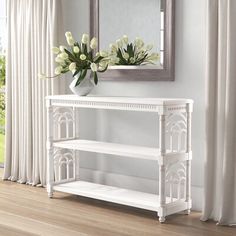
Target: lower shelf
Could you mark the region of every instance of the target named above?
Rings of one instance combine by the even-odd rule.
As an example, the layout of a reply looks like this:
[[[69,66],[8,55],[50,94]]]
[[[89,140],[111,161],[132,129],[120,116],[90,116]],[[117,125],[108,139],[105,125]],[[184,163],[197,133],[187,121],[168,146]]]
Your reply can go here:
[[[82,196],[110,202],[131,206],[135,207],[154,211],[158,211],[159,207],[159,195],[146,193],[130,190],[119,188],[111,186],[103,185],[82,181],[76,181],[72,182],[61,184],[54,186],[54,190],[68,193]],[[172,201],[168,197],[166,203],[170,203]]]

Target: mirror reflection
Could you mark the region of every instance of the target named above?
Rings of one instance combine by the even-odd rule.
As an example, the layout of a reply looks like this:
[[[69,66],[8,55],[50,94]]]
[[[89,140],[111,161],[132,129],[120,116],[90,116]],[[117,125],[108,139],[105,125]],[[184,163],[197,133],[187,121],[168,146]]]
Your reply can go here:
[[[142,38],[145,44],[153,44],[153,48],[152,51],[159,53],[160,57],[160,62],[157,62],[158,66],[162,65],[164,60],[163,56],[164,54],[164,20],[163,1],[159,0],[99,0],[99,44],[100,51],[108,48],[110,43],[115,41],[125,35],[129,36],[129,41],[134,41],[136,37]]]

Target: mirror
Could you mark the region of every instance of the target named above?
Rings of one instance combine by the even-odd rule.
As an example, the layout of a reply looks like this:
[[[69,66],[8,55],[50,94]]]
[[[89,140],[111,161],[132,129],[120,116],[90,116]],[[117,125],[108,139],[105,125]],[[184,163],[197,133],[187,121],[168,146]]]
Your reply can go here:
[[[129,41],[133,42],[137,36],[143,40],[145,44],[153,44],[153,48],[152,51],[160,54],[161,38],[160,36],[161,32],[161,28],[163,31],[163,23],[161,20],[160,0],[149,0],[144,2],[144,0],[99,0],[99,40],[100,44],[99,46],[100,50],[104,50],[109,47],[110,43],[115,41],[125,35],[129,36]],[[160,60],[160,64],[163,64],[163,55]],[[134,17],[134,12],[135,14],[138,17]]]
[[[111,66],[108,71],[104,73],[101,77],[108,79],[130,80],[174,80],[174,0],[90,0],[90,35],[98,37],[99,41],[99,50],[109,49],[109,44],[114,42],[126,34],[129,38],[129,42],[133,42],[136,37],[140,37],[144,41],[145,45],[149,44],[153,44],[153,48],[151,52],[158,52],[160,56],[160,60],[155,65],[135,66]]]

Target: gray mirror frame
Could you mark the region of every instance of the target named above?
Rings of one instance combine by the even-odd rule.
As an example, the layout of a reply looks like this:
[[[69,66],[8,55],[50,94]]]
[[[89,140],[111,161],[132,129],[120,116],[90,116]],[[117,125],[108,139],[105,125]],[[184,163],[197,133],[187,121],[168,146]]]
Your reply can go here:
[[[144,69],[140,68],[140,66],[136,69],[128,69],[130,68],[122,69],[110,69],[103,73],[99,73],[99,79],[110,80],[115,80],[117,81],[122,80],[128,81],[132,80],[147,81],[174,81],[175,65],[175,26],[174,28],[175,20],[175,0],[165,0],[164,9],[165,12],[164,17],[164,61],[162,70],[158,68],[156,69]],[[90,0],[90,36],[99,38],[99,0]]]

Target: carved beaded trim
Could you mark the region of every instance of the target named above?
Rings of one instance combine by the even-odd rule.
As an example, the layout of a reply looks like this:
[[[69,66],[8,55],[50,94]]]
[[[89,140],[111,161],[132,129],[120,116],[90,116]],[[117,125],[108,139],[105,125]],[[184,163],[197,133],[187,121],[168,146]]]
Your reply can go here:
[[[148,104],[135,104],[117,103],[109,103],[103,102],[85,101],[70,101],[56,100],[52,100],[52,105],[57,105],[57,106],[61,104],[67,104],[72,106],[76,105],[80,106],[97,107],[102,107],[110,109],[120,109],[137,110],[147,110],[158,111],[158,107],[160,106]]]
[[[168,110],[169,111],[184,110],[186,109],[186,106],[179,106],[175,107],[169,107]]]

